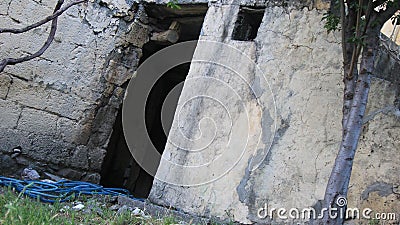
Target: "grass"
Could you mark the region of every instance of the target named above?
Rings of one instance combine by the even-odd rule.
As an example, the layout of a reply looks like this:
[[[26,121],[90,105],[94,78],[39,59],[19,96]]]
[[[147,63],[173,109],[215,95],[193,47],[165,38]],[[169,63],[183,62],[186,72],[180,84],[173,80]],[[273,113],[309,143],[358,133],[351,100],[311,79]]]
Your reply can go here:
[[[65,225],[76,224],[82,224],[86,225],[95,224],[113,224],[117,225],[134,224],[139,224],[168,225],[177,223],[174,218],[170,217],[159,219],[134,215],[131,211],[126,211],[122,213],[118,213],[110,209],[111,203],[104,198],[84,198],[79,200],[85,205],[85,208],[79,211],[72,209],[73,203],[56,203],[52,204],[42,203],[40,201],[28,198],[16,193],[9,189],[0,189],[0,225],[34,225],[61,224]]]

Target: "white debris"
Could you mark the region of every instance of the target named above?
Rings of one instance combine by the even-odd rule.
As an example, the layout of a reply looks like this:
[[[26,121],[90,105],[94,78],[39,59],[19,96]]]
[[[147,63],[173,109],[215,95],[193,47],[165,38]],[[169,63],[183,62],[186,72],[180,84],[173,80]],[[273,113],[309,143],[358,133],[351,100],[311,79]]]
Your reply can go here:
[[[144,217],[145,216],[144,212],[140,209],[136,207],[132,212],[132,214],[136,216],[140,216]]]
[[[39,173],[35,170],[31,168],[25,168],[22,173],[21,175],[24,180],[38,180],[40,177]]]
[[[114,205],[112,205],[109,209],[113,211],[115,211],[119,209],[120,207],[120,205],[116,204]]]
[[[61,214],[62,213],[70,210],[70,207],[67,205],[66,205],[60,209]]]
[[[73,209],[77,211],[78,211],[82,210],[85,206],[84,205],[80,203],[81,204],[78,204],[71,208]]]
[[[118,209],[117,212],[118,215],[122,214],[128,211],[132,211],[132,208],[125,205],[124,205]]]
[[[150,218],[151,216],[145,214],[145,212],[139,208],[135,207],[135,208],[132,212],[133,215],[136,216],[141,216],[143,218]]]
[[[57,182],[49,179],[44,179],[42,180],[40,181],[42,182],[51,183],[55,183]]]

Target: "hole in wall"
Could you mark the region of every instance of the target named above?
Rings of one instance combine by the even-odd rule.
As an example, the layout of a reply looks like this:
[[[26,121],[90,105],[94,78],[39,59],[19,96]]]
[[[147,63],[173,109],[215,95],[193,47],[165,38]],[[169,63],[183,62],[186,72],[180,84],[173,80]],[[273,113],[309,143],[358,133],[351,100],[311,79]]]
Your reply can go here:
[[[126,143],[122,126],[122,106],[121,106],[115,122],[105,158],[102,165],[101,178],[100,183],[106,187],[119,187],[128,189],[135,197],[142,198],[147,198],[150,192],[153,181],[153,177],[143,170],[136,162],[132,156]],[[164,150],[167,139],[167,135],[164,132],[161,121],[161,113],[163,102],[170,91],[178,84],[184,81],[188,73],[190,67],[190,63],[186,63],[175,67],[166,72],[155,84],[150,92],[149,96],[146,103],[145,116],[146,127],[153,144],[161,154]],[[206,4],[190,5],[182,5],[182,10],[175,10],[162,6],[151,4],[146,6],[146,11],[149,17],[149,23],[153,30],[153,34],[157,32],[162,32],[168,30],[174,21],[178,22],[180,31],[178,42],[193,40],[198,40],[205,14],[208,8]],[[143,54],[140,63],[144,62],[147,58],[163,48],[167,47],[172,43],[168,43],[157,41],[150,41],[143,46],[142,51]],[[171,124],[168,124],[165,130],[169,130]],[[178,101],[178,97],[175,101],[175,109]],[[167,120],[172,122],[172,117]]]
[[[232,39],[234,40],[245,41],[251,41],[255,39],[257,35],[258,29],[259,28],[262,21],[265,10],[265,8],[251,7],[240,6],[239,12],[237,17],[232,35]]]

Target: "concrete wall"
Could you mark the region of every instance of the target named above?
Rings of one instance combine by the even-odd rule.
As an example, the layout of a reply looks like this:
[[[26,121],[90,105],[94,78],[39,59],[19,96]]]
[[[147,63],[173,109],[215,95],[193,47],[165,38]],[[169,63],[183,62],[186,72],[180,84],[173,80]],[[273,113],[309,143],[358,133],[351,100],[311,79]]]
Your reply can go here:
[[[240,2],[221,2],[211,4],[206,16],[201,37],[195,53],[191,68],[180,98],[166,148],[149,198],[152,202],[207,217],[216,217],[242,223],[291,223],[297,220],[289,220],[261,218],[257,214],[260,207],[292,209],[319,208],[341,139],[342,96],[343,90],[340,33],[327,34],[321,21],[326,5],[322,3],[309,7],[311,3],[275,4],[268,2],[260,28],[254,41],[235,41],[231,39]],[[400,112],[396,102],[398,84],[382,77],[373,79],[366,117],[353,169],[348,198],[348,207],[370,208],[376,212],[399,212],[399,168]],[[255,5],[250,2],[241,2],[242,5]],[[361,221],[353,220],[348,223],[357,223]]]
[[[0,161],[0,170],[2,174],[18,174],[21,168],[29,166],[73,179],[81,179],[98,182],[100,178],[99,173],[116,115],[124,94],[123,84],[131,77],[138,64],[142,45],[147,41],[149,30],[146,24],[146,16],[141,5],[123,1],[97,1],[72,7],[63,15],[59,17],[58,28],[54,41],[46,52],[40,57],[31,61],[8,67],[0,75]],[[0,27],[22,27],[39,20],[52,13],[56,0],[5,0],[0,2]],[[47,37],[50,28],[48,24],[21,35],[0,34],[0,58],[21,56],[33,53],[39,49]],[[22,155],[15,158],[10,157],[12,148],[22,146]]]
[[[211,1],[194,58],[178,107],[179,116],[175,120],[149,200],[157,204],[169,206],[206,217],[214,217],[246,223],[268,221],[257,216],[258,209],[266,204],[271,208],[316,207],[323,194],[340,140],[342,89],[340,34],[327,34],[320,19],[329,5],[324,1],[249,2],[251,1]],[[10,67],[0,74],[0,174],[15,174],[22,168],[28,166],[71,178],[98,182],[100,170],[117,112],[124,94],[125,82],[133,75],[141,55],[141,48],[148,38],[150,32],[142,6],[131,1],[112,1],[100,0],[86,5],[76,6],[60,17],[58,31],[54,42],[41,58]],[[399,142],[400,138],[397,81],[393,80],[398,64],[377,70],[391,75],[374,78],[365,124],[354,166],[348,202],[350,207],[369,207],[378,212],[399,212]],[[0,27],[22,27],[51,13],[56,0],[5,0],[0,2]],[[34,52],[45,40],[49,27],[45,26],[22,35],[0,34],[0,58],[15,57]],[[255,41],[233,41],[231,37],[240,5],[267,6]],[[12,148],[22,146],[22,155],[12,158]],[[394,62],[383,55],[381,61]],[[191,99],[202,95],[211,97]],[[196,3],[200,1],[184,1],[184,3]],[[153,1],[160,4],[167,1]],[[195,149],[203,151],[185,151]]]

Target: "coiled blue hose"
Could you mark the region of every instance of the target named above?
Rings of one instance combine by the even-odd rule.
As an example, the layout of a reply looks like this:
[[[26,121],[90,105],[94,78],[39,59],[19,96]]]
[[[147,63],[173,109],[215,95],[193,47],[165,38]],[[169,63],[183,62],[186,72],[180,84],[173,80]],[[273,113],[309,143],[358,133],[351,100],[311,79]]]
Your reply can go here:
[[[21,180],[0,176],[0,186],[11,187],[15,188],[16,192],[23,192],[25,195],[35,199],[39,199],[40,201],[50,203],[59,202],[63,202],[71,200],[76,196],[81,195],[100,195],[121,196],[125,196],[140,201],[144,201],[144,199],[135,198],[130,194],[128,190],[121,188],[106,188],[100,185],[95,184],[86,182],[78,181],[61,180],[57,182],[53,183],[39,181],[33,180]]]

